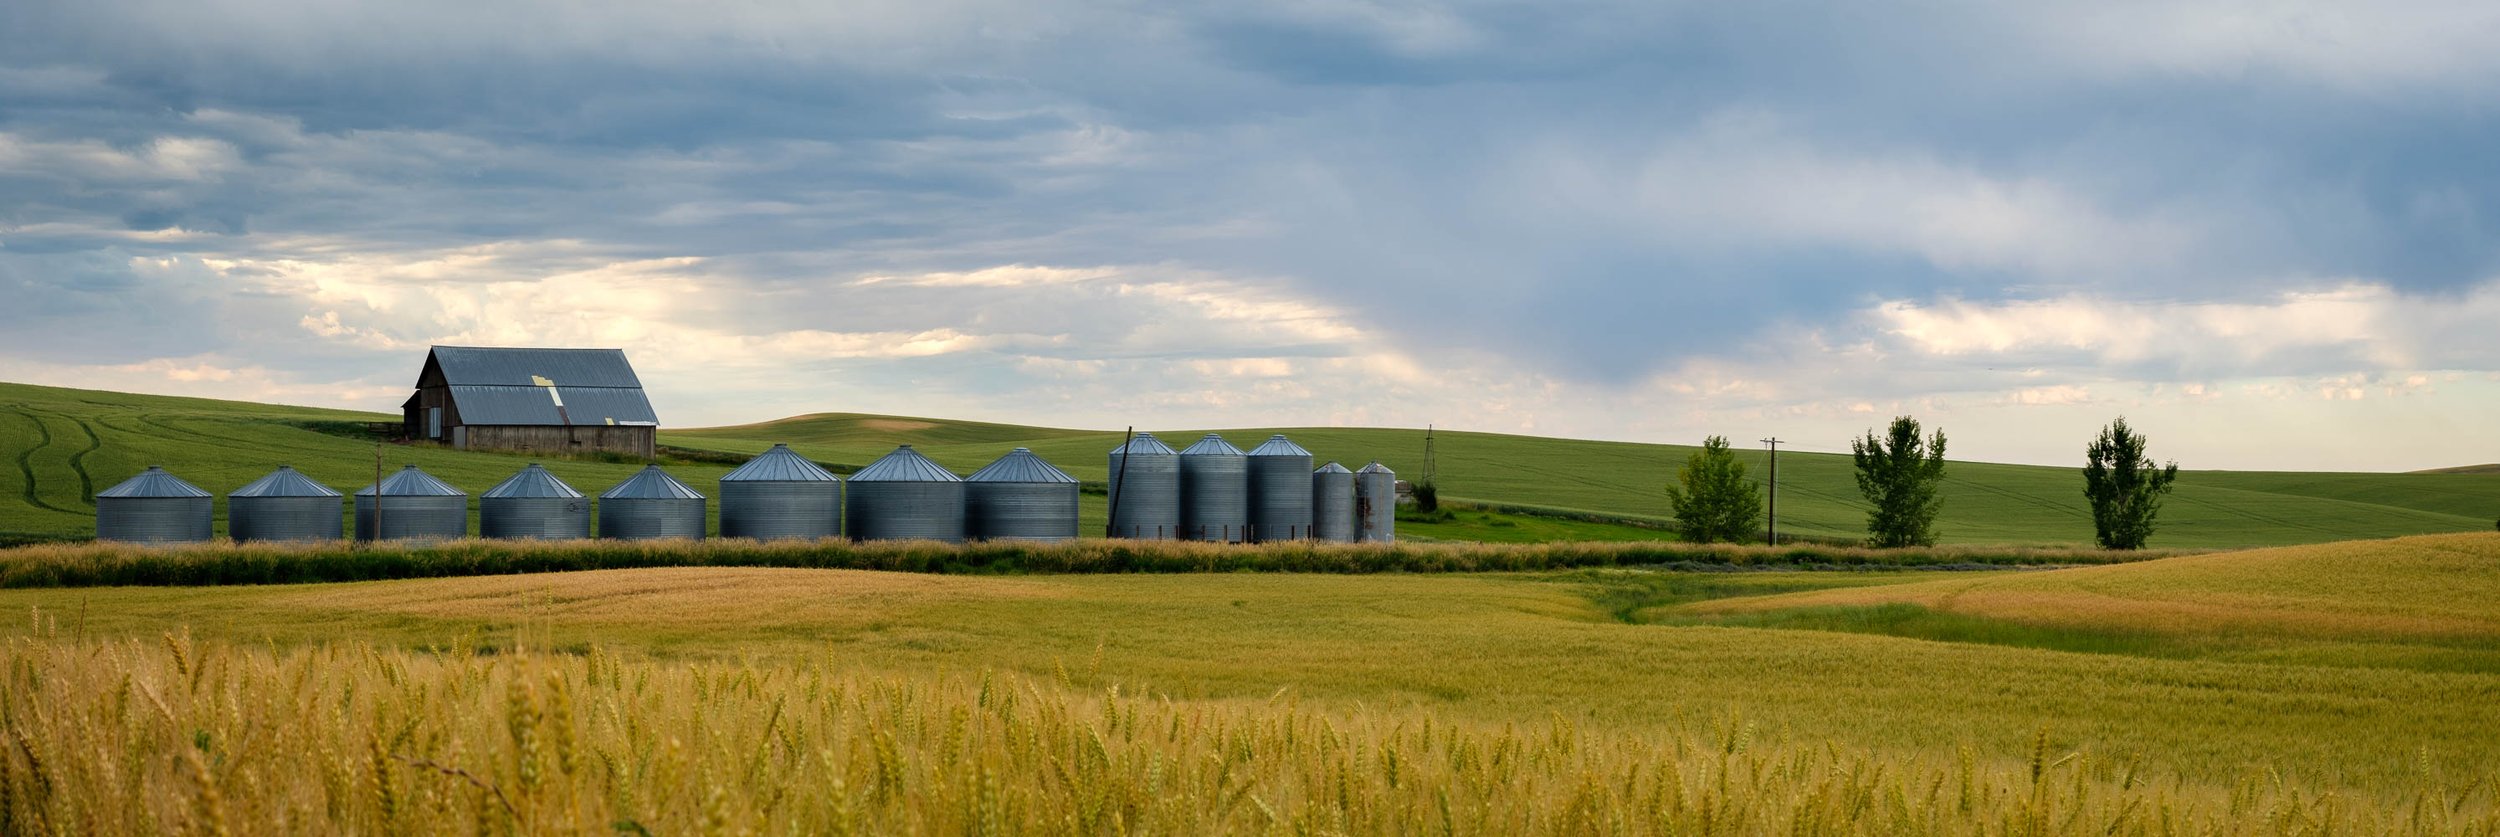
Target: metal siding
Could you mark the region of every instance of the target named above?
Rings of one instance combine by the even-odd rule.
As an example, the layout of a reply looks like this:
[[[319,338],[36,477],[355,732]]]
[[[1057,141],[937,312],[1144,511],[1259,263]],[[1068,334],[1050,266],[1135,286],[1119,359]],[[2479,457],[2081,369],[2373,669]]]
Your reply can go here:
[[[576,494],[572,497],[480,497],[480,536],[488,538],[527,539],[585,539],[591,536],[591,502]]]
[[[1313,493],[1311,489],[1312,455],[1279,434],[1252,451],[1248,458],[1249,474],[1249,521],[1254,539],[1264,542],[1313,538]]]
[[[560,384],[553,388],[564,400],[564,410],[560,413],[546,386],[453,386],[448,389],[457,406],[461,424],[479,426],[608,426],[608,420],[656,424],[658,418],[642,390],[634,389],[575,387]]]
[[[794,481],[733,480],[725,478],[719,484],[721,536],[766,539],[810,539],[834,537],[841,534],[842,489],[839,481]]]
[[[1394,510],[1396,506],[1395,473],[1376,461],[1355,473],[1355,489],[1358,511],[1359,539],[1364,542],[1395,542]]]
[[[925,539],[961,543],[965,535],[965,484],[959,481],[860,480],[855,477],[849,484],[846,501],[850,535],[856,540]]]
[[[699,496],[691,498],[602,497],[597,506],[599,536],[603,538],[633,540],[671,538],[702,539],[706,534],[706,501]]]
[[[213,537],[213,499],[207,496],[153,497],[132,496],[116,497],[99,494],[96,498],[98,540],[158,544],[208,541]]]
[[[1249,521],[1249,479],[1247,457],[1216,434],[1209,434],[1180,454],[1180,502],[1182,539],[1219,542],[1241,542],[1247,540]]]
[[[411,495],[389,494],[384,502],[379,539],[454,539],[466,537],[468,533],[467,497],[463,495]],[[355,498],[356,540],[367,541],[378,539],[373,518],[374,495],[361,491]]]
[[[1122,448],[1116,448],[1109,454],[1110,495],[1119,504],[1111,529],[1114,537],[1138,539],[1178,539],[1180,530],[1180,477],[1178,456],[1150,434],[1140,434],[1126,446],[1135,455],[1125,455]],[[1123,478],[1123,459],[1127,467]]]
[[[338,540],[344,536],[342,498],[334,493],[326,496],[276,495],[249,496],[237,494],[229,496],[229,536],[238,542],[298,540]]]
[[[1080,487],[1076,482],[1036,482],[968,481],[965,485],[965,514],[968,537],[981,540],[1067,541],[1078,536]]]
[[[1353,542],[1358,539],[1354,477],[1353,473],[1333,461],[1310,475],[1312,499],[1314,538],[1334,542]]]

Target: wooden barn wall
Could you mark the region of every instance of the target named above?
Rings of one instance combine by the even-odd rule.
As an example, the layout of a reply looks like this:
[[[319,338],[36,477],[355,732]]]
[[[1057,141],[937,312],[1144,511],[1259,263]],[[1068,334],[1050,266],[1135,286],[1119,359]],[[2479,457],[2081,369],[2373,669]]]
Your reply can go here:
[[[470,425],[465,428],[466,449],[564,453],[607,452],[648,458],[656,454],[656,428],[599,425],[563,426],[492,426]]]

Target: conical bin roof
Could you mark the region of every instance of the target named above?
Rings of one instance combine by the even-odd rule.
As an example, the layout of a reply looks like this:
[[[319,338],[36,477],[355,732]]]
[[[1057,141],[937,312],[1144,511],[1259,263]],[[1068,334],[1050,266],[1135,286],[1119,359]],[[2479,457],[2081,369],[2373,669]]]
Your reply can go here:
[[[110,488],[96,493],[95,497],[124,498],[177,498],[210,497],[210,493],[171,474],[159,466],[151,465],[143,472]]]
[[[1241,456],[1245,455],[1243,451],[1223,439],[1219,434],[1209,433],[1179,454],[1185,456],[1218,455]]]
[[[229,494],[229,498],[340,497],[340,493],[287,466],[280,466],[277,470]]]
[[[1350,474],[1354,473],[1335,461],[1331,461],[1313,471],[1316,474],[1326,473],[1331,474]]]
[[[1292,442],[1284,434],[1275,434],[1247,454],[1251,456],[1298,456],[1307,457],[1312,456],[1311,452]]]
[[[724,482],[750,481],[761,482],[839,482],[839,477],[794,452],[785,444],[775,444],[771,448],[720,478]]]
[[[1024,447],[1018,447],[966,478],[968,482],[1037,483],[1078,483],[1075,479]]]
[[[1151,433],[1139,433],[1122,446],[1115,446],[1109,453],[1116,455],[1126,453],[1140,456],[1161,455],[1174,455],[1174,450],[1159,440]]]
[[[401,471],[385,477],[380,484],[382,496],[468,496],[464,492],[422,471],[415,464],[409,464]],[[359,496],[372,496],[375,492],[375,486],[367,486],[355,492]]]
[[[703,500],[704,496],[668,474],[656,465],[650,465],[600,495],[600,499],[656,499]]]
[[[1355,472],[1359,474],[1383,474],[1394,476],[1394,472],[1390,469],[1378,461],[1374,461]]]
[[[961,478],[913,449],[910,445],[901,445],[894,451],[854,473],[849,479],[853,482],[962,482]]]
[[[481,499],[504,499],[521,498],[544,499],[578,499],[585,496],[539,464],[532,463],[508,479],[480,495]]]

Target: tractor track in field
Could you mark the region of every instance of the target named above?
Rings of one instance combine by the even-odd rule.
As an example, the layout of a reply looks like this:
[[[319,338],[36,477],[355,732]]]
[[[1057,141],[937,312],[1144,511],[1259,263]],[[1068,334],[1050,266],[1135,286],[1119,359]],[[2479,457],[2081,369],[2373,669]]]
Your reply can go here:
[[[76,424],[88,439],[88,445],[83,449],[73,454],[68,460],[71,468],[78,475],[81,486],[81,501],[92,508],[94,504],[94,482],[90,473],[84,463],[86,457],[100,449],[101,445],[100,437],[87,421],[75,417],[64,416]]]
[[[37,490],[38,479],[30,458],[38,451],[51,445],[52,439],[50,432],[41,419],[31,412],[21,409],[11,411],[33,424],[36,432],[37,443],[20,452],[14,461],[24,480],[23,499],[30,505],[55,512],[74,513],[70,510],[54,506],[42,499]]]

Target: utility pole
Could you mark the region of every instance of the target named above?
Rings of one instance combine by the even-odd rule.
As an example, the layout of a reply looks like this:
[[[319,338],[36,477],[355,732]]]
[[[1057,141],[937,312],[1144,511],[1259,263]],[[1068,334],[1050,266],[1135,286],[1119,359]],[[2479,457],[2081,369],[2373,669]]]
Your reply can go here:
[[[1778,447],[1781,441],[1774,436],[1760,440],[1769,446],[1769,494],[1768,525],[1766,543],[1773,545],[1777,545],[1776,509],[1777,487],[1777,477],[1776,458]]]

